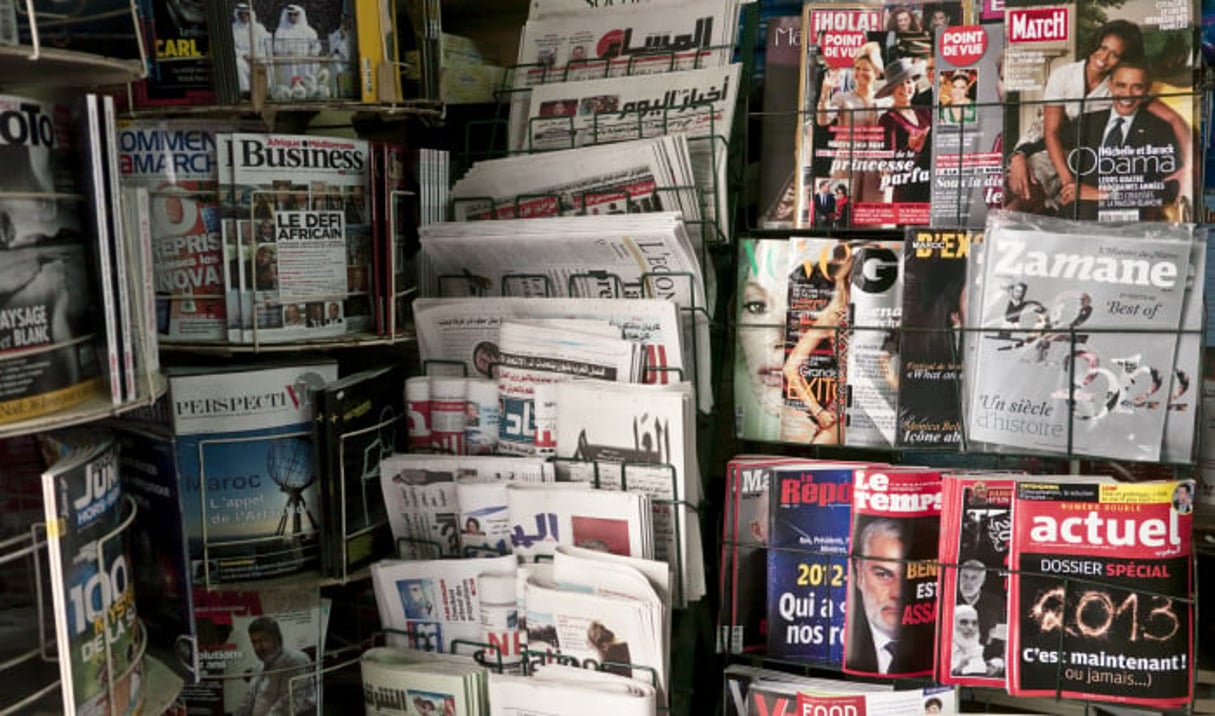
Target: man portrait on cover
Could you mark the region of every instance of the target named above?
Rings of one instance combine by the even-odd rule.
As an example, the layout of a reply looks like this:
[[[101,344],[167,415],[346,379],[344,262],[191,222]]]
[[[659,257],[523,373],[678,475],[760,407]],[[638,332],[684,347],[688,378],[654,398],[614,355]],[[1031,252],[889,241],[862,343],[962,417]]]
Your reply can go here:
[[[854,597],[849,603],[859,605],[862,609],[850,609],[847,614],[848,626],[845,648],[845,667],[856,671],[884,674],[905,672],[913,650],[922,646],[901,643],[904,602],[904,560],[908,557],[903,523],[893,519],[879,518],[870,522],[863,528],[855,545],[852,569],[850,575]]]
[[[814,226],[831,226],[835,208],[835,197],[830,187],[830,180],[823,179],[818,182],[817,191],[814,197]]]
[[[270,53],[271,35],[262,23],[252,18],[250,6],[246,1],[235,4],[233,14],[232,33],[239,88],[241,95],[248,95],[250,91],[251,64],[256,59],[265,59]]]
[[[1081,115],[1079,145],[1069,153],[1069,165],[1077,175],[1080,183],[1078,196],[1066,190],[1060,195],[1064,203],[1063,215],[1084,220],[1097,220],[1100,208],[1139,210],[1138,219],[1144,221],[1165,220],[1163,207],[1176,201],[1180,188],[1179,181],[1169,178],[1182,164],[1181,148],[1171,126],[1145,108],[1152,85],[1152,77],[1146,65],[1140,62],[1124,60],[1109,74],[1110,108]],[[1119,168],[1124,162],[1133,165],[1128,173]],[[1074,214],[1067,198],[1072,198],[1078,203]],[[1126,185],[1114,183],[1127,179],[1136,179]],[[1147,155],[1137,150],[1151,148]]]
[[[314,680],[306,677],[307,669],[313,662],[307,654],[300,650],[285,644],[280,625],[273,617],[261,616],[249,623],[248,632],[254,653],[261,662],[259,669],[254,675],[243,700],[236,712],[237,716],[285,716],[292,714],[313,712],[316,708],[316,697]]]
[[[1182,482],[1175,488],[1172,499],[1172,506],[1179,514],[1183,515],[1190,514],[1193,509],[1193,485],[1189,482]]]

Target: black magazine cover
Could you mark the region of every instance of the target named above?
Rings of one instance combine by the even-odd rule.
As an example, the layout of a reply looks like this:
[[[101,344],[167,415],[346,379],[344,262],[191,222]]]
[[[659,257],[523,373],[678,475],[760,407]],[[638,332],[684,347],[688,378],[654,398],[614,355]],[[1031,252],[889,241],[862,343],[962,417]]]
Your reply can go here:
[[[795,205],[794,166],[794,148],[797,129],[797,104],[801,49],[801,16],[771,17],[767,25],[760,150],[759,226],[763,228],[792,228]]]
[[[140,0],[140,9],[148,58],[148,78],[132,85],[136,105],[149,106],[192,104],[214,104],[216,96],[212,82],[210,39],[207,29],[207,2],[203,0]]]
[[[1050,3],[1037,0],[1008,0],[1004,83],[1008,96],[1005,116],[1007,183],[1005,208],[1040,214],[1099,221],[1192,221],[1195,214],[1198,144],[1195,132],[1199,119],[1194,59],[1195,6],[1188,0],[1128,0],[1114,8],[1096,0],[1079,0],[1074,3]]]

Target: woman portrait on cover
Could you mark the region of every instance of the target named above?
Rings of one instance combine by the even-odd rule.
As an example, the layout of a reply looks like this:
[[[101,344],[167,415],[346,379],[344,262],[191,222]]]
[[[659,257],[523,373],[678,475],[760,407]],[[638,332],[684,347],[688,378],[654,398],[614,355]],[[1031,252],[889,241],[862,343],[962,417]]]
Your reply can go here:
[[[842,406],[839,381],[819,399],[804,374],[803,368],[815,354],[830,353],[838,377],[842,366],[845,334],[839,329],[845,325],[850,301],[851,273],[856,250],[841,242],[833,247],[831,261],[825,265],[832,282],[832,295],[830,301],[820,310],[810,326],[799,338],[785,360],[783,372],[788,404],[782,415],[780,440],[821,445],[843,445]]]
[[[848,189],[846,183],[837,183],[834,188],[835,200],[835,211],[832,217],[832,226],[839,228],[844,228],[850,225],[850,218],[851,210],[848,193]]]
[[[1007,178],[1009,193],[1006,208],[1042,213],[1069,205],[1079,198],[1079,186],[1067,162],[1068,140],[1078,133],[1073,123],[1084,113],[1109,109],[1109,76],[1121,61],[1144,62],[1145,56],[1142,31],[1135,23],[1124,20],[1113,20],[1101,26],[1095,34],[1082,59],[1052,70],[1044,90],[1041,137],[1024,136],[1009,158]],[[1155,99],[1143,105],[1149,112],[1167,122],[1174,129],[1183,158],[1190,154],[1191,131],[1184,119],[1162,101]],[[1165,180],[1182,179],[1189,174],[1192,168],[1185,164]]]
[[[787,301],[787,260],[789,243],[783,239],[771,240],[749,240],[740,243],[737,347],[739,359],[735,368],[736,407],[742,436],[752,439],[778,439],[782,404],[782,371],[784,363],[784,342]]]
[[[846,129],[838,135],[847,141],[849,135],[848,128],[876,126],[880,113],[893,104],[891,98],[879,94],[877,82],[883,77],[885,66],[878,42],[867,42],[860,48],[854,58],[851,73],[852,89],[836,91],[842,86],[841,70],[829,69],[824,75],[818,96],[815,124],[820,127],[840,126]],[[849,171],[832,165],[831,178],[849,180],[850,186],[849,193],[855,202],[879,202],[883,200],[880,187],[880,175],[876,172]]]
[[[931,184],[929,180],[930,172],[931,149],[928,139],[931,129],[931,110],[926,107],[913,106],[911,101],[915,94],[918,81],[923,75],[923,67],[918,61],[908,58],[899,58],[889,69],[886,83],[877,94],[878,98],[891,97],[893,104],[879,119],[878,123],[884,130],[884,148],[893,150],[897,159],[914,158],[914,174],[905,177],[907,181],[894,185],[889,193],[889,200],[895,203],[912,202],[928,202],[930,198]]]
[[[977,111],[972,99],[972,89],[977,82],[976,71],[956,70],[941,73],[941,79],[940,108],[939,117],[941,122],[951,124],[972,123],[976,121]]]

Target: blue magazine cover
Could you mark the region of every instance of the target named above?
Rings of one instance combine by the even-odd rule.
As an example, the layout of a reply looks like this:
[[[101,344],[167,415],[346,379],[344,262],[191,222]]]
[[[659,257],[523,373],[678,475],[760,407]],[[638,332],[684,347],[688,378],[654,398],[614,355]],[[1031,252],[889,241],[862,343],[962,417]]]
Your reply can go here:
[[[771,524],[768,555],[768,633],[769,655],[839,665],[843,658],[844,606],[847,595],[847,559],[849,544],[853,467],[836,464],[807,465],[773,468],[770,475]]]

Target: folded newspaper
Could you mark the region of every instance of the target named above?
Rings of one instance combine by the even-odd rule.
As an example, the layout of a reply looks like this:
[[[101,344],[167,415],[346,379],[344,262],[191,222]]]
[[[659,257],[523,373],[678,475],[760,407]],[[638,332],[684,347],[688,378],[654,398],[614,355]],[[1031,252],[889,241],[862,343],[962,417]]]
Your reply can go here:
[[[590,485],[575,483],[558,483],[549,485],[512,484],[508,489],[512,544],[515,555],[522,563],[552,558],[558,545],[573,545],[624,556],[651,558],[654,550],[651,504],[648,496],[642,494],[591,490]]]
[[[655,687],[639,680],[623,677],[615,674],[557,665],[541,666],[531,677],[492,673],[489,677],[489,692],[493,716],[531,716],[536,713],[536,704],[544,704],[545,713],[577,713],[581,716],[655,716],[657,707]]]
[[[364,652],[360,658],[365,713],[371,716],[414,716],[418,714],[442,714],[446,716],[482,716],[489,712],[487,673],[483,667],[462,657],[387,647],[375,647]]]

